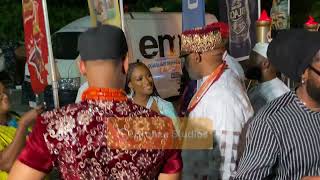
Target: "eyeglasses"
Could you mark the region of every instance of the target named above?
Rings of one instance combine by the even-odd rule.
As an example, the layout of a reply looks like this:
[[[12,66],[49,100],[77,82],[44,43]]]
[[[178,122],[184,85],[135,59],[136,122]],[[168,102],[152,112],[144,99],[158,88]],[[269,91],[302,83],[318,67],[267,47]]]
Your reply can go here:
[[[180,60],[181,60],[181,64],[184,65],[186,63],[188,56],[192,53],[187,53],[189,54],[184,54],[179,56]]]
[[[184,54],[179,56],[179,58],[180,58],[182,63],[185,63],[187,58],[191,53],[187,53],[189,54]]]
[[[311,65],[309,65],[309,68],[315,72],[319,77],[320,75],[320,71],[316,69],[316,68]]]
[[[180,55],[179,58],[180,58],[182,63],[185,63],[189,55],[193,54],[192,53],[188,53],[186,54]],[[200,57],[201,59],[201,55],[202,53],[201,52],[197,52],[197,53]]]

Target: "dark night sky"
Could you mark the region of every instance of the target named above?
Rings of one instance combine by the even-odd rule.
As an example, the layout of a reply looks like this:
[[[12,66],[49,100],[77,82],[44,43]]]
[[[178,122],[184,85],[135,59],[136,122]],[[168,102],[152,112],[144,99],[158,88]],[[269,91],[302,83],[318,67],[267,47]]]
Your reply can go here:
[[[60,29],[59,28],[66,23],[83,16],[89,14],[88,9],[87,0],[47,0],[48,8],[50,12],[49,17],[52,23],[52,30]],[[22,29],[23,29],[21,21],[22,17],[21,12],[21,0],[0,0],[0,39],[22,39],[23,33]],[[311,11],[312,5],[316,2],[320,2],[320,0],[291,0],[291,27],[298,27],[302,25],[307,19]],[[157,4],[163,5],[166,11],[177,11],[181,10],[180,0],[124,0],[124,4],[128,5],[130,11],[147,11],[149,7]],[[215,14],[217,17],[219,14],[217,5],[219,0],[206,0],[206,11]],[[272,0],[261,0],[263,9],[269,10],[272,4]],[[320,5],[319,3],[316,9],[315,7],[313,11],[320,12]],[[317,21],[320,21],[320,13],[318,13],[318,17]],[[256,1],[254,0],[247,0],[250,1]],[[13,23],[16,26],[12,26]]]

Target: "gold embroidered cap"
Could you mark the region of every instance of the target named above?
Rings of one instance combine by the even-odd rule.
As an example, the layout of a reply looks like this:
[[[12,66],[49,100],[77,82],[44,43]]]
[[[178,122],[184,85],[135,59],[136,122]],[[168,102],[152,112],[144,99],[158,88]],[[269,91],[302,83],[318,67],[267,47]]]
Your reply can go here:
[[[227,24],[222,22],[217,22],[205,26],[201,28],[196,28],[191,30],[187,30],[182,33],[181,40],[181,54],[186,54],[196,52],[205,52],[210,51],[214,49],[224,47],[225,45],[225,40],[228,39],[229,35],[229,29]]]

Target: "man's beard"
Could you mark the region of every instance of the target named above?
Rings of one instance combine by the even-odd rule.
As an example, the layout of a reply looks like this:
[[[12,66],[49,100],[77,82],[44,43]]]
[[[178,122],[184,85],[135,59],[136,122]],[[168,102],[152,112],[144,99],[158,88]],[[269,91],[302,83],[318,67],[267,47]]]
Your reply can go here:
[[[320,105],[320,87],[317,86],[313,79],[308,79],[306,83],[306,90],[309,96],[319,105]]]
[[[250,67],[250,69],[249,67],[245,73],[246,78],[252,80],[261,80],[262,78],[262,73],[260,68],[258,67]]]

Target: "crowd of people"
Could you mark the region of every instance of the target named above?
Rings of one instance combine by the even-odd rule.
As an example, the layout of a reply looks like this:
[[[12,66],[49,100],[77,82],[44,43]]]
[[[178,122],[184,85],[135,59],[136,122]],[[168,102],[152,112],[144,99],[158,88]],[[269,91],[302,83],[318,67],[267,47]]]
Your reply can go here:
[[[21,117],[16,113],[10,110],[10,102],[7,91],[3,83],[0,82],[0,179],[7,179],[8,172],[9,172],[14,162],[18,156],[25,145],[27,135],[30,130],[31,125],[33,124],[36,118],[43,110],[43,106],[39,106],[32,110],[26,113]]]
[[[4,86],[0,83],[0,179],[10,179],[42,179],[56,166],[62,179],[155,179],[164,180],[185,179],[196,180],[201,179],[245,180],[273,179],[277,180],[320,179],[320,33],[297,29],[280,32],[270,43],[257,43],[252,50],[249,59],[240,63],[230,56],[226,48],[230,36],[227,24],[217,22],[201,28],[185,31],[181,35],[181,59],[191,80],[198,80],[196,91],[184,94],[178,112],[172,103],[161,98],[157,92],[151,72],[146,65],[140,62],[128,64],[128,48],[125,36],[122,30],[114,26],[104,25],[90,29],[80,35],[78,43],[78,49],[80,53],[79,70],[87,81],[79,90],[77,102],[51,111],[43,112],[44,108],[40,106],[26,113],[19,119],[10,110],[10,102]],[[202,119],[206,122],[205,126],[212,134],[212,145],[206,149],[197,148],[197,139],[193,139],[193,149],[174,144],[184,140],[181,135],[187,131],[189,122],[198,122],[200,127]],[[279,79],[279,72],[299,84],[296,88],[291,90]],[[143,134],[154,130],[169,135],[158,138]],[[255,85],[247,91],[245,79],[257,81]],[[142,132],[137,139],[131,137],[134,132]]]

